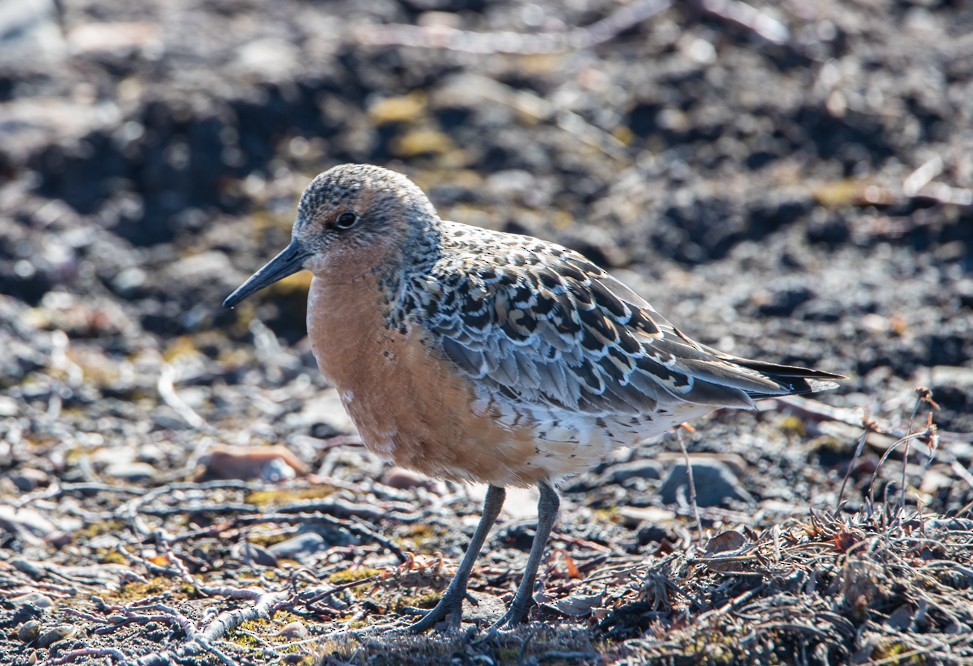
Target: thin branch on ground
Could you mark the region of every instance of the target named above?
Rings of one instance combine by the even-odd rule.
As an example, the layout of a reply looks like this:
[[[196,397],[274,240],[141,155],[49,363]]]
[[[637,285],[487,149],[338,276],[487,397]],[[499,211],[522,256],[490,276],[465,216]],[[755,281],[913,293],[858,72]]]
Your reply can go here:
[[[701,544],[704,537],[704,532],[697,499],[696,489],[690,457],[684,440],[683,433],[684,426],[676,429],[676,437],[685,460],[690,496],[690,502],[695,520],[698,534],[698,538]]]
[[[55,658],[45,660],[40,662],[40,666],[61,666],[73,663],[83,659],[87,660],[97,658],[104,658],[113,660],[119,662],[126,662],[129,658],[122,651],[112,648],[84,648],[66,652]]]
[[[571,52],[592,48],[611,40],[623,32],[672,7],[672,0],[636,0],[629,4],[623,5],[606,17],[588,26],[571,28],[563,32],[529,33],[503,32],[478,32],[462,30],[446,26],[418,26],[402,24],[370,25],[358,28],[354,34],[354,39],[361,44],[443,49],[476,54],[496,54],[501,53],[529,55]]]

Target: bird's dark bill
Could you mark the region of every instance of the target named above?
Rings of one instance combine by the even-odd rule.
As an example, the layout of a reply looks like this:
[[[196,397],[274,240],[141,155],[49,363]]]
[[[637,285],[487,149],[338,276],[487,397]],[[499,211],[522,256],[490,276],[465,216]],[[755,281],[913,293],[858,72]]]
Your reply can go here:
[[[310,254],[302,245],[293,239],[288,246],[268,263],[261,268],[225,299],[223,306],[227,308],[233,307],[250,295],[278,281],[303,269],[303,263]]]

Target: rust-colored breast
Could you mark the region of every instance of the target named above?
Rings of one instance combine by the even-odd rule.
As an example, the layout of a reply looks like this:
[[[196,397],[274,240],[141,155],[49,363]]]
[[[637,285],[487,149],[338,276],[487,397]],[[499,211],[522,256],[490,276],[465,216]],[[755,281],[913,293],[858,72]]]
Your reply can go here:
[[[500,485],[530,485],[549,474],[538,465],[534,431],[530,425],[508,428],[501,423],[493,405],[477,398],[473,385],[424,341],[421,332],[409,328],[405,333],[384,327],[382,292],[372,278],[350,285],[331,285],[315,277],[309,295],[308,326],[312,349],[321,371],[336,385],[342,400],[368,448],[402,466],[439,478],[480,481]]]

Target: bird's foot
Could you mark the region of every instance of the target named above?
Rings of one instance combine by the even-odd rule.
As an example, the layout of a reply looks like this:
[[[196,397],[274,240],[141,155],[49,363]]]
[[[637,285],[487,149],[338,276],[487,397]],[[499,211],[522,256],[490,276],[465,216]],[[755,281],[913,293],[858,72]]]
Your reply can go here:
[[[421,633],[431,629],[439,631],[455,631],[460,627],[462,616],[462,606],[465,596],[465,590],[455,590],[450,586],[433,609],[427,612],[423,618],[405,629],[408,633]]]
[[[488,635],[492,635],[504,630],[510,630],[524,623],[525,622],[532,599],[528,598],[522,600],[515,598],[509,609],[487,630]]]

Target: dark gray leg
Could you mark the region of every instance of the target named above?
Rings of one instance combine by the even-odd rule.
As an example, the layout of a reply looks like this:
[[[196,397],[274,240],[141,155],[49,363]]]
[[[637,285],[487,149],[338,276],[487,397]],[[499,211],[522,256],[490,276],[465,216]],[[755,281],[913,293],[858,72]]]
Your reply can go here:
[[[507,612],[491,627],[491,631],[503,628],[511,628],[523,622],[533,598],[533,589],[538,569],[551,531],[555,522],[559,505],[559,498],[553,487],[546,480],[537,484],[540,494],[538,505],[538,520],[535,534],[526,568],[516,594]]]
[[[505,488],[490,485],[488,488],[481,517],[458,570],[437,605],[419,621],[409,627],[409,631],[418,633],[433,628],[445,619],[448,630],[458,628],[462,617],[462,605],[466,595],[468,580],[477,557],[489,532],[496,520],[505,500]]]

